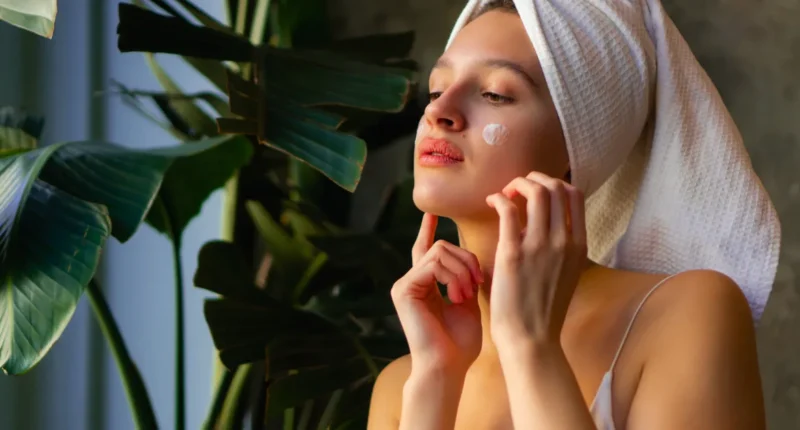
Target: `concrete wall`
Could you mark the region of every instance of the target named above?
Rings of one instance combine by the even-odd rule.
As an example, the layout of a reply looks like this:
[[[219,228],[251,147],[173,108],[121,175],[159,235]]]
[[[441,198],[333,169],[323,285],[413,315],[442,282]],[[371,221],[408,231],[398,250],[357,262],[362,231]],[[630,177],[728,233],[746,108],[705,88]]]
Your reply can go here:
[[[796,274],[800,272],[800,194],[800,124],[799,85],[800,58],[794,55],[800,48],[800,28],[796,24],[800,15],[800,3],[788,0],[664,0],[665,6],[717,86],[741,129],[756,168],[776,205],[783,223],[783,239],[781,263],[774,291],[759,329],[759,349],[770,429],[800,429],[800,328],[799,285]],[[442,50],[456,17],[466,2],[462,0],[402,0],[390,2],[359,0],[332,0],[335,25],[341,36],[356,36],[375,32],[416,30],[419,38],[412,55],[422,64],[425,75]],[[367,171],[375,165],[393,159],[387,154],[371,153]]]

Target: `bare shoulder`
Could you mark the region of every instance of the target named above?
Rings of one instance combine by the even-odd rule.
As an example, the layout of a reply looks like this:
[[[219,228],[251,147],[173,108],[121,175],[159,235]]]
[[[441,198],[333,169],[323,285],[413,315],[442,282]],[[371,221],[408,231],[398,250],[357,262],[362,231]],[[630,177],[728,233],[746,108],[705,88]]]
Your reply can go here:
[[[381,371],[374,385],[369,414],[368,430],[377,430],[396,429],[399,422],[403,388],[411,370],[411,362],[410,355],[405,355],[394,360]]]
[[[648,301],[648,305],[642,312],[646,342],[643,351],[645,363],[627,422],[629,428],[706,428],[753,429],[764,428],[763,400],[758,364],[754,324],[747,300],[738,285],[728,276],[712,270],[694,270],[678,274],[666,281]]]
[[[650,347],[649,356],[654,357],[664,356],[664,350],[670,350],[674,353],[679,353],[683,350],[690,351],[697,358],[697,354],[708,354],[707,358],[712,360],[711,354],[734,354],[741,353],[743,349],[755,349],[755,329],[749,304],[740,287],[729,277],[719,272],[711,270],[692,270],[678,274],[667,280],[649,300],[642,312]]]
[[[651,299],[654,303],[650,308],[650,320],[658,325],[660,336],[678,336],[685,341],[693,337],[718,336],[726,333],[735,334],[741,330],[749,328],[752,332],[753,324],[752,316],[747,300],[739,286],[729,277],[719,272],[711,270],[691,270],[676,275],[667,281]]]

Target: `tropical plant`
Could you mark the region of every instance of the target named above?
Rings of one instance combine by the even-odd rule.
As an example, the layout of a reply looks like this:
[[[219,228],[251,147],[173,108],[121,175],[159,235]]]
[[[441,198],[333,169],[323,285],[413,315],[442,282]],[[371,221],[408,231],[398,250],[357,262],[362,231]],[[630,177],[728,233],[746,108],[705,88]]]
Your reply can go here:
[[[168,15],[126,5],[120,6],[119,48],[123,51],[142,51],[164,90],[163,94],[120,88],[127,101],[142,112],[147,97],[155,103],[164,119],[158,124],[177,135],[213,134],[212,119],[203,115],[202,104],[211,104],[222,115],[224,108],[213,93],[183,94],[155,60],[153,53],[179,54],[227,95],[230,113],[216,122],[223,133],[243,133],[263,145],[227,190],[227,238],[207,244],[201,252],[194,285],[221,294],[206,303],[205,314],[223,366],[205,428],[241,428],[248,409],[254,428],[364,428],[368,401],[374,379],[383,366],[406,351],[405,341],[393,319],[387,289],[409,265],[407,254],[419,216],[410,199],[411,181],[402,182],[394,191],[372,233],[353,234],[348,228],[350,194],[359,182],[367,150],[379,148],[415,131],[421,112],[416,103],[406,103],[414,94],[411,78],[416,65],[407,58],[413,43],[413,33],[368,36],[336,41],[326,27],[324,0],[259,2],[229,1],[230,26],[221,24],[187,1],[175,0],[176,6],[153,0],[138,6],[153,5]]]
[[[204,200],[251,157],[251,143],[242,137],[225,136],[190,142],[184,145],[147,150],[134,150],[104,142],[89,141],[60,143],[39,147],[38,142],[44,120],[7,107],[0,109],[0,271],[0,366],[6,374],[23,374],[39,362],[62,333],[71,318],[84,291],[88,293],[92,307],[109,342],[121,374],[138,426],[152,429],[156,422],[144,384],[123,343],[122,338],[94,277],[105,241],[110,235],[123,242],[130,238],[143,221],[163,232],[180,231],[199,211]],[[214,172],[197,175],[198,165],[214,165]]]
[[[89,296],[121,368],[137,425],[145,429],[157,426],[145,389],[95,282],[91,283],[105,232],[125,241],[143,219],[171,239],[175,264],[176,310],[176,430],[185,428],[182,279],[180,263],[181,233],[209,193],[227,180],[223,239],[204,246],[194,284],[221,295],[207,302],[205,312],[222,365],[218,368],[217,389],[206,421],[206,428],[241,428],[248,413],[256,427],[307,428],[361,428],[373,379],[386,363],[405,351],[405,343],[392,319],[387,288],[408,264],[405,252],[415,231],[405,226],[419,215],[410,203],[410,181],[399,185],[372,233],[353,234],[348,228],[350,194],[359,183],[367,152],[415,131],[420,112],[415,103],[408,103],[414,92],[414,63],[406,60],[414,37],[409,33],[336,40],[327,32],[323,0],[227,0],[228,24],[220,23],[187,0],[133,2],[119,5],[118,47],[124,52],[142,52],[165,91],[145,92],[114,85],[126,102],[188,144],[146,152],[90,143],[34,149],[28,142],[38,133],[17,134],[5,154],[4,182],[15,184],[37,178],[67,196],[84,202],[96,219],[85,237],[96,237],[80,278],[70,283],[54,268],[40,292],[80,291],[88,285]],[[38,233],[23,221],[38,187],[30,186],[15,194],[3,189],[3,245],[28,247],[28,253],[4,252],[2,275],[10,279],[19,271],[34,267],[45,243],[28,239]],[[31,329],[29,334],[1,337],[0,357],[13,371],[20,361],[29,369],[59,336],[74,309],[75,294],[58,298],[49,332]],[[186,95],[158,63],[155,53],[179,54],[217,88],[208,92]],[[134,185],[125,190],[109,190],[90,181],[110,166],[154,170],[148,180],[115,182]],[[36,309],[48,301],[43,294],[29,295],[26,283],[13,294],[18,306],[28,297]],[[18,346],[33,333],[47,336],[32,353]],[[43,223],[75,227],[74,218],[62,218],[51,210]],[[73,270],[63,253],[53,253],[52,263]],[[7,317],[0,313],[0,332],[18,329]],[[124,191],[136,196],[140,205],[123,205]],[[151,100],[161,113],[153,116],[146,107]],[[69,239],[80,239],[80,235],[63,233]],[[109,215],[102,225],[103,207]]]
[[[8,22],[13,25],[47,38],[52,38],[57,11],[57,0],[0,0],[0,20]]]

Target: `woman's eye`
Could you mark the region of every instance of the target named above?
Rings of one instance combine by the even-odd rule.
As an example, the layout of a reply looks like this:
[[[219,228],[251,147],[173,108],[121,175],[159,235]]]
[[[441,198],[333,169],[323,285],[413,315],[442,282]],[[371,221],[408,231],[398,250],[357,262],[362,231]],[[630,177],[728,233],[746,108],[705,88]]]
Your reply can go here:
[[[482,96],[492,103],[499,104],[504,104],[514,102],[513,98],[490,92],[484,92]]]
[[[429,95],[429,101],[431,102],[437,99],[441,96],[442,93],[440,92],[430,92]]]

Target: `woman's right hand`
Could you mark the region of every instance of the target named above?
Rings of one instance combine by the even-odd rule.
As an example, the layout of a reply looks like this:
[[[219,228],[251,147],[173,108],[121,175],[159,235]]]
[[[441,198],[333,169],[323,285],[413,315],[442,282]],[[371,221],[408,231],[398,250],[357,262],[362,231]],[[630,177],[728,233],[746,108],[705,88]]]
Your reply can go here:
[[[437,216],[425,213],[417,239],[412,251],[413,266],[391,289],[392,298],[409,345],[413,372],[419,369],[450,372],[464,374],[480,353],[482,339],[480,313],[477,302],[478,285],[484,281],[476,256],[466,250],[442,240],[433,243],[437,222]],[[447,285],[447,293],[451,303],[447,304],[439,291],[437,282]]]

